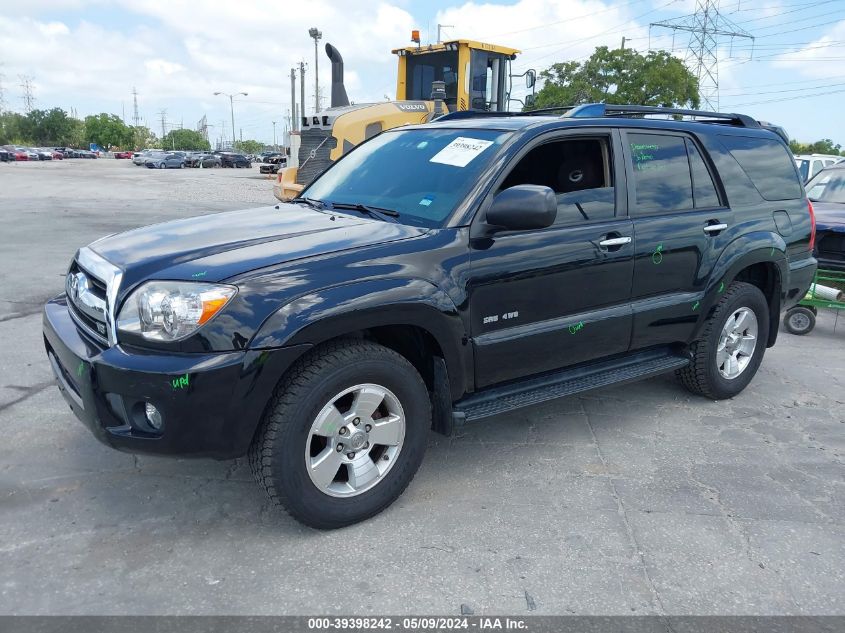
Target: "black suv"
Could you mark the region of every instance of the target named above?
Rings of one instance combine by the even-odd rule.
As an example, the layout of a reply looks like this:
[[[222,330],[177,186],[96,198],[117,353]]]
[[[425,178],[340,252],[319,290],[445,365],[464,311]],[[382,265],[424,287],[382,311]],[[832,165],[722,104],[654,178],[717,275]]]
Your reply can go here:
[[[248,158],[241,154],[221,153],[220,156],[222,167],[240,168],[247,168],[252,166],[251,162]]]
[[[310,526],[330,529],[365,519],[387,507],[408,485],[421,462],[430,429],[447,434],[458,424],[594,388],[674,371],[689,390],[717,400],[737,395],[751,380],[778,333],[779,313],[805,295],[814,273],[812,212],[784,139],[747,116],[589,104],[560,116],[456,113],[429,124],[386,131],[353,149],[288,204],[173,221],[106,237],[80,250],[71,262],[65,292],[44,307],[44,334],[48,358],[70,407],[98,438],[114,448],[135,452],[234,458],[248,454],[255,476],[273,500]]]

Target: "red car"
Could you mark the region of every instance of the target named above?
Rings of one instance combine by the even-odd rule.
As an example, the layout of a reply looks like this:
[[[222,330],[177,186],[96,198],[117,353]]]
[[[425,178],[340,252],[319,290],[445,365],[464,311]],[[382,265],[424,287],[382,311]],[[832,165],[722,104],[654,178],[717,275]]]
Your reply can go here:
[[[129,151],[122,151],[120,152],[115,152],[114,154],[114,158],[117,159],[132,159],[133,155],[133,152]]]
[[[13,153],[14,153],[14,157],[15,161],[29,161],[29,156],[27,152],[23,150],[19,150],[15,149]]]
[[[64,155],[60,152],[53,150],[52,153],[53,160],[62,160],[64,159]]]

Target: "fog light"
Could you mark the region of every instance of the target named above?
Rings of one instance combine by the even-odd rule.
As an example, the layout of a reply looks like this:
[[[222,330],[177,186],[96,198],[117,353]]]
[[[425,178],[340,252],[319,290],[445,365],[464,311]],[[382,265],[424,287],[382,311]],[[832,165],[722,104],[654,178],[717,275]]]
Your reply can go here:
[[[145,405],[145,417],[149,424],[156,430],[160,430],[163,422],[161,414],[153,404],[147,402]]]

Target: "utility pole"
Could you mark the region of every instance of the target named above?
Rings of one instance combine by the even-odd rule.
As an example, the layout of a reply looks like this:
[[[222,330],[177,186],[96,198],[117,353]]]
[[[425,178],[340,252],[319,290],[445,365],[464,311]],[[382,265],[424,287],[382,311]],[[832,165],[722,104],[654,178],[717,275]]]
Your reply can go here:
[[[674,32],[681,31],[690,33],[690,38],[684,64],[697,76],[700,95],[705,107],[711,110],[719,110],[718,55],[719,38],[744,38],[752,40],[752,50],[754,37],[720,13],[720,0],[696,0],[696,8],[694,14],[650,24],[650,26],[670,29]]]
[[[2,113],[5,109],[6,101],[5,103],[3,82],[6,76],[0,73],[0,113]]]
[[[309,29],[309,35],[314,39],[315,53],[315,113],[320,111],[319,91],[318,68],[319,55],[318,54],[318,42],[322,36],[322,32],[313,27]]]
[[[22,99],[24,102],[24,109],[27,114],[31,112],[34,108],[35,98],[34,98],[32,82],[33,82],[33,77],[26,75],[19,75],[20,85],[23,91]]]
[[[441,43],[441,29],[444,28],[454,28],[454,25],[439,24],[438,22],[437,27],[437,43]]]
[[[621,50],[625,50],[626,37],[624,36],[622,37],[621,46]]]
[[[276,134],[276,121],[272,121],[273,129],[273,145],[275,151],[277,149]]]
[[[300,94],[301,112],[303,119],[305,116],[305,74],[306,64],[301,61],[300,64]]]
[[[291,88],[291,131],[298,131],[298,121],[295,113],[296,107],[296,69],[292,67],[290,72]]]
[[[139,127],[140,120],[138,106],[138,102],[137,98],[138,94],[137,90],[133,85],[132,95],[133,93],[133,123],[135,127]]]
[[[163,109],[159,111],[161,126],[162,135],[160,136],[163,140],[166,135],[166,116],[167,110]]]
[[[215,96],[221,95],[228,96],[230,100],[230,107],[232,130],[232,141],[233,139],[232,149],[234,150],[237,141],[235,133],[235,126],[233,104],[233,96],[239,95],[248,96],[248,93],[244,92],[234,93],[231,94],[218,91],[219,92],[213,92]]]

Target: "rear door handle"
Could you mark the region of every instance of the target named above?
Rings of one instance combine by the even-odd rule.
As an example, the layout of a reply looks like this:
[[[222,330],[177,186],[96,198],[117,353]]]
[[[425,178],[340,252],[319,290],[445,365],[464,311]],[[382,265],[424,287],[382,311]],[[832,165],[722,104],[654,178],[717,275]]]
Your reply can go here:
[[[624,236],[622,237],[610,238],[599,241],[599,246],[603,247],[607,247],[620,246],[631,243],[632,238],[628,236]]]
[[[712,224],[707,225],[703,228],[704,232],[710,234],[719,232],[724,230],[728,228],[728,224],[722,223]]]

